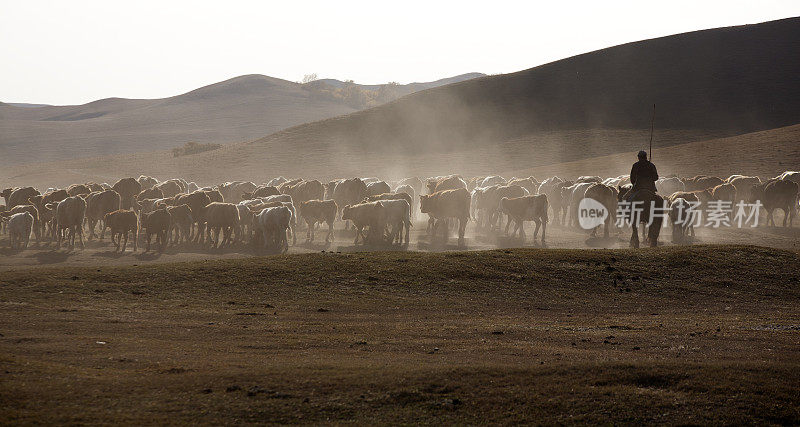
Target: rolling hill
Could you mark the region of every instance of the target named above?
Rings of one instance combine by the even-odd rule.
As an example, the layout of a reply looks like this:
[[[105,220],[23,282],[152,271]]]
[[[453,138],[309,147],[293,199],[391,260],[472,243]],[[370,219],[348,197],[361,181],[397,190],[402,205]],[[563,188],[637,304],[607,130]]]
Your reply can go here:
[[[800,69],[800,19],[795,18],[752,25],[707,30],[636,42],[592,52],[511,74],[488,76],[417,92],[381,106],[282,130],[257,140],[227,145],[218,150],[174,158],[166,151],[74,160],[7,168],[0,180],[12,185],[61,185],[89,180],[112,181],[120,177],[147,174],[162,178],[181,176],[207,185],[237,178],[261,182],[278,175],[324,179],[376,175],[390,180],[411,175],[427,176],[454,173],[477,175],[494,173],[541,176],[556,173],[564,175],[591,174],[617,175],[628,171],[633,152],[646,148],[653,102],[657,107],[654,147],[660,173],[715,173],[723,175],[741,171],[767,176],[797,167],[800,114],[800,86],[796,82]]]
[[[254,143],[310,141],[328,142],[355,150],[442,151],[459,150],[476,145],[522,139],[541,132],[594,129],[645,129],[649,127],[653,103],[657,104],[656,122],[659,129],[679,129],[732,135],[790,125],[800,122],[800,86],[796,83],[800,70],[800,17],[759,24],[699,31],[621,45],[569,58],[515,73],[485,77],[418,92],[391,103],[345,116],[308,124],[266,137]],[[577,146],[564,160],[579,158],[584,154]]]
[[[197,89],[181,95],[160,99],[134,99],[110,98],[74,106],[37,106],[0,103],[0,167],[33,161],[41,161],[168,149],[190,141],[224,143],[250,140],[299,124],[353,112],[358,109],[340,100],[320,99],[308,87],[292,82],[260,75],[245,75]],[[477,74],[470,74],[434,82],[397,86],[405,93],[428,87],[471,78]]]

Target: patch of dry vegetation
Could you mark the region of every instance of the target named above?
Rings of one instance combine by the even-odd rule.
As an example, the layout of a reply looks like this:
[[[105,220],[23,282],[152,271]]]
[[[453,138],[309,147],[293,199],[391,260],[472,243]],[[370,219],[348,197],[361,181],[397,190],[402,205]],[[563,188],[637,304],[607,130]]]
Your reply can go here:
[[[128,267],[32,269],[3,272],[0,319],[1,417],[6,422],[240,423],[244,422],[477,423],[481,422],[768,423],[791,424],[800,422],[800,358],[797,331],[800,326],[800,257],[793,252],[746,246],[699,246],[641,250],[501,250],[477,252],[311,254]]]
[[[180,147],[173,148],[172,151],[173,157],[178,157],[188,155],[196,154],[204,152],[211,151],[221,148],[223,146],[220,144],[209,143],[203,144],[195,142],[188,142]]]

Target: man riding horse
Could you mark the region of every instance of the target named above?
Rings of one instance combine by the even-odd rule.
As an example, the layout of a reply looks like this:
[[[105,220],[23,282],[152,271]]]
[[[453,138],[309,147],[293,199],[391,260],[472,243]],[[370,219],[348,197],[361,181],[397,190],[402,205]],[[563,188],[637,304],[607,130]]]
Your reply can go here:
[[[655,183],[658,178],[658,174],[655,165],[648,160],[646,151],[639,151],[638,160],[632,167],[630,177],[632,185],[619,186],[619,202],[624,201],[631,205],[629,217],[632,228],[632,234],[630,242],[631,247],[639,248],[638,223],[650,224],[646,240],[652,246],[657,246],[657,242],[663,220],[662,215],[654,215],[653,208],[663,208],[664,201],[662,197],[657,194]]]

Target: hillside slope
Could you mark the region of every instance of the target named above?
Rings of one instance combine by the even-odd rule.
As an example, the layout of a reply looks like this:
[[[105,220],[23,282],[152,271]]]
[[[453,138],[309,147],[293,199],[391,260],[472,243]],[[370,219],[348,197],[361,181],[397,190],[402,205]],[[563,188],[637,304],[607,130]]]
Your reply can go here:
[[[786,127],[750,133],[731,137],[686,143],[653,149],[653,162],[657,165],[660,175],[673,174],[688,176],[703,174],[726,176],[736,173],[766,177],[774,177],[784,171],[800,169],[800,124]],[[637,149],[626,152],[575,161],[509,171],[505,174],[510,175],[543,177],[557,175],[564,177],[577,177],[588,173],[606,176],[616,176],[629,173],[632,164],[636,159]]]
[[[800,123],[800,87],[796,80],[800,72],[800,17],[759,24],[699,31],[621,45],[581,55],[511,74],[484,77],[415,93],[389,104],[345,116],[308,124],[263,138],[257,143],[314,141],[332,143],[356,153],[364,150],[445,152],[482,144],[518,139],[543,131],[599,129],[645,129],[649,127],[653,103],[657,104],[656,124],[659,129],[700,130],[713,133],[731,135]],[[580,158],[583,154],[577,150],[564,161]]]
[[[65,187],[72,183],[89,181],[112,182],[124,176],[151,175],[160,178],[181,177],[206,185],[237,179],[264,182],[276,176],[314,178],[322,180],[353,176],[377,176],[387,179],[397,179],[408,176],[429,176],[460,172],[463,176],[498,174],[509,177],[534,175],[538,178],[555,175],[570,177],[588,174],[615,176],[629,172],[637,150],[647,142],[647,131],[593,131],[545,132],[529,136],[525,139],[477,147],[449,153],[367,153],[357,156],[338,151],[336,145],[310,142],[282,146],[277,142],[266,146],[244,143],[229,145],[215,151],[176,158],[165,151],[69,160],[0,168],[0,183],[5,186]],[[739,173],[774,176],[786,170],[797,170],[800,156],[800,124],[791,126],[724,138],[714,138],[697,132],[656,132],[655,160],[662,175],[673,173],[692,175],[701,173],[724,175]],[[570,162],[560,160],[567,155],[560,147],[567,144],[586,147],[582,152],[592,157]],[[607,146],[627,147],[612,155],[593,148]],[[531,151],[531,145],[551,148]]]

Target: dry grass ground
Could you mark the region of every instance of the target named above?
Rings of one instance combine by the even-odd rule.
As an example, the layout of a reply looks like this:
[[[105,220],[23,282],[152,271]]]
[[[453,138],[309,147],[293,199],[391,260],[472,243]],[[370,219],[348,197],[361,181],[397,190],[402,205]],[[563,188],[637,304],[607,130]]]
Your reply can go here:
[[[26,250],[11,250],[8,235],[0,234],[0,270],[24,267],[61,266],[129,265],[241,258],[268,254],[247,244],[238,244],[232,247],[212,250],[207,246],[196,244],[184,244],[169,247],[162,253],[156,251],[144,252],[144,242],[140,238],[139,251],[134,254],[131,241],[124,255],[116,251],[109,239],[88,241],[85,248],[56,248],[48,239],[37,245],[34,239]],[[388,250],[407,251],[485,250],[514,247],[543,247],[539,240],[533,241],[534,225],[530,222],[526,223],[526,242],[507,237],[501,232],[478,230],[473,221],[467,225],[465,247],[458,248],[456,236],[451,233],[448,242],[432,241],[426,232],[426,221],[416,220],[411,231],[411,243],[407,246],[353,245],[354,230],[344,230],[343,222],[337,222],[332,244],[324,244],[326,230],[317,231],[315,243],[305,242],[305,230],[298,230],[298,244],[290,246],[289,253],[295,254],[312,253],[324,251],[347,252],[384,251]],[[800,252],[800,230],[796,220],[793,228],[773,227],[764,227],[765,219],[761,218],[762,227],[699,228],[692,244],[751,244]],[[630,229],[613,231],[609,239],[591,238],[587,231],[555,225],[551,221],[547,230],[546,248],[563,249],[598,248],[625,248],[629,247]],[[658,244],[667,246],[672,245],[670,228],[663,228]],[[779,210],[774,217],[779,225],[784,217]]]
[[[559,250],[526,249],[435,253],[404,252],[303,254],[127,267],[72,267],[8,270],[0,273],[0,418],[5,423],[312,423],[543,423],[614,422],[797,424],[800,420],[800,260],[796,252],[748,246],[699,246],[633,250]]]

